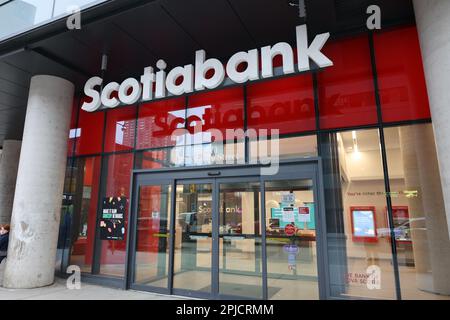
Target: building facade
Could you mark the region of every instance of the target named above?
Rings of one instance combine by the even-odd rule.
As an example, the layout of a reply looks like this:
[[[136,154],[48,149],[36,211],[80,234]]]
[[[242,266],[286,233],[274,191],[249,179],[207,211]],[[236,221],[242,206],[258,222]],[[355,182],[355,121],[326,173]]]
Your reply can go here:
[[[176,1],[130,1],[126,9],[109,0],[83,10],[88,23],[80,29],[39,37],[30,51],[2,55],[3,69],[27,66],[28,81],[24,127],[14,140],[4,136],[0,175],[1,223],[11,222],[12,229],[3,285],[10,288],[42,286],[52,282],[54,275],[65,276],[69,266],[81,269],[82,280],[124,288],[204,298],[296,299],[450,299],[450,212],[448,121],[450,117],[448,90],[450,64],[449,5],[448,1],[421,1],[377,2],[381,12],[381,29],[370,29],[366,22],[371,16],[366,1],[344,8],[335,1],[321,1],[332,10],[334,21],[311,1],[301,2],[267,1],[267,8],[231,1],[197,1],[189,6]],[[0,43],[6,51],[14,37]],[[89,92],[89,80],[98,81]],[[146,87],[146,75],[154,79]],[[206,56],[197,60],[202,48]]]

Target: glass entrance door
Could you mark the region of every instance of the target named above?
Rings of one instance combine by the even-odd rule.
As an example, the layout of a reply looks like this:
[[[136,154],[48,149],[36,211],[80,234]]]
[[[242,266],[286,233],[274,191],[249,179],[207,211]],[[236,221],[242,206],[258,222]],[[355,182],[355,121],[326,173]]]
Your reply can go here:
[[[134,190],[133,213],[136,230],[131,249],[131,288],[206,298],[289,299],[318,299],[324,295],[323,283],[327,280],[323,270],[323,240],[320,231],[323,226],[316,165],[290,165],[281,167],[277,176],[260,176],[258,168],[240,170],[226,169],[215,171],[202,171],[147,174],[138,177]]]
[[[219,296],[234,296],[246,298],[263,299],[262,262],[262,252],[260,196],[260,184],[259,180],[241,181],[231,179],[218,180],[217,185],[219,194],[218,213],[219,240],[218,249],[218,292]]]
[[[181,294],[194,295],[202,293],[211,294],[211,279],[213,250],[212,243],[213,201],[213,181],[193,181],[191,182],[181,182],[176,184],[175,229],[174,256],[173,285],[173,289],[178,289]]]
[[[319,290],[317,262],[316,218],[315,213],[316,208],[313,189],[313,181],[309,179],[300,179],[265,181],[266,237],[266,251],[268,299],[295,299],[304,300],[319,299]]]

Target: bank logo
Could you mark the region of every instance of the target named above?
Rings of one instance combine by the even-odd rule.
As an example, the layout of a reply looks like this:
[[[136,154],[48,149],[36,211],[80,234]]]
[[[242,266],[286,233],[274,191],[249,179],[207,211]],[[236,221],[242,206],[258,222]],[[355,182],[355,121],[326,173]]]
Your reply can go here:
[[[91,77],[84,86],[84,93],[89,99],[83,103],[82,109],[88,112],[93,112],[101,107],[108,108],[114,108],[120,105],[132,105],[140,100],[144,102],[171,96],[177,96],[207,89],[213,89],[221,86],[224,81],[241,84],[251,81],[274,77],[273,59],[277,56],[282,56],[282,74],[292,74],[296,72],[303,72],[311,70],[311,60],[319,68],[323,68],[333,66],[333,62],[321,52],[331,33],[324,33],[317,35],[310,44],[306,25],[298,25],[296,29],[296,51],[287,42],[279,42],[272,46],[267,46],[257,49],[237,52],[229,58],[226,64],[215,58],[206,58],[206,50],[199,50],[195,52],[195,63],[176,67],[167,72],[167,64],[162,58],[156,62],[157,71],[151,66],[145,67],[140,79],[130,78],[125,79],[122,83],[112,82],[103,85],[103,79],[97,76]],[[241,70],[241,65],[246,65],[245,69]],[[297,66],[294,57],[295,53],[297,58]],[[100,93],[96,88],[100,88]]]

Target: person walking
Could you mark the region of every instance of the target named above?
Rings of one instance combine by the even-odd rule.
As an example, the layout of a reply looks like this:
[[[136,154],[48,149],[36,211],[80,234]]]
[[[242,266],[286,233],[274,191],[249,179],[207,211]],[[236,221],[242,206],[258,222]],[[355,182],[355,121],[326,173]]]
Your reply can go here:
[[[7,253],[9,238],[10,225],[6,224],[7,225],[2,225],[0,228],[0,263],[2,262],[5,257],[6,259]]]

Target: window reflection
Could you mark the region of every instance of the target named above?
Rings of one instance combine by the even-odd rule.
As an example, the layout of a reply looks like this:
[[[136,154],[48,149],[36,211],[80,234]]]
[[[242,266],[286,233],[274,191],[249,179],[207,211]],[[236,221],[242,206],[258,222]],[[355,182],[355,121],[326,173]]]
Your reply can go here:
[[[94,4],[103,2],[106,0],[21,0],[14,0],[5,4],[0,7],[0,38],[6,38],[17,33],[23,32],[45,22],[49,21],[58,16],[70,14],[72,12],[71,7],[76,6],[82,9]]]
[[[400,281],[403,299],[450,299],[450,279],[447,274],[450,267],[450,241],[448,235],[447,220],[441,186],[433,132],[431,124],[420,124],[385,129],[386,140],[389,144],[387,151],[391,187],[392,210],[400,275]]]
[[[324,161],[324,180],[327,214],[328,249],[332,296],[351,296],[373,298],[396,299],[395,283],[389,226],[386,216],[387,208],[384,179],[379,136],[378,129],[358,130],[326,134],[322,134],[321,139]]]
[[[80,266],[82,272],[90,273],[93,259],[98,197],[100,176],[100,169],[101,161],[100,157],[92,157],[88,158],[81,158],[77,159],[73,169],[72,178],[72,185],[70,189],[74,192],[66,196],[72,197],[73,208],[73,212],[71,230],[71,237],[70,241],[72,245],[70,255],[70,264],[76,265]],[[66,199],[70,202],[70,198]]]
[[[125,107],[114,109],[108,111],[106,117],[105,144],[104,148],[105,152],[129,150],[134,148],[134,143],[136,130],[136,107],[132,106],[130,107]]]
[[[106,190],[105,197],[125,197],[127,204],[125,208],[125,236],[123,240],[101,240],[100,273],[106,275],[117,277],[124,277],[125,272],[126,252],[126,239],[128,235],[128,216],[130,189],[130,179],[133,166],[133,153],[122,154],[112,155],[107,157],[106,165],[108,173],[106,177]]]

